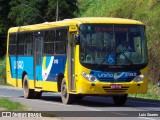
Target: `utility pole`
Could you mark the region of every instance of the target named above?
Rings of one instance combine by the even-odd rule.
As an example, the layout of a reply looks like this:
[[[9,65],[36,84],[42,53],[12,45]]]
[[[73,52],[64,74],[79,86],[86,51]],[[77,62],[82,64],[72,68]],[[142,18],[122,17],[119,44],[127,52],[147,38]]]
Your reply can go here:
[[[57,4],[56,13],[56,21],[58,21],[59,15],[58,17],[59,12],[58,1],[59,0],[57,0]]]

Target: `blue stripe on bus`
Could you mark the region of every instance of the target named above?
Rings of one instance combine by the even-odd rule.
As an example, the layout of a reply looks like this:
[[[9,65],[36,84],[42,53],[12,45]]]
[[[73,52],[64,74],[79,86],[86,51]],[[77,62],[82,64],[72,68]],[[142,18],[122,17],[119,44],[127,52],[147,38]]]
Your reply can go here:
[[[16,58],[15,56],[11,56],[10,59],[11,74],[12,78],[16,78],[21,79],[22,77],[23,70],[24,71],[26,71],[28,75],[29,80],[30,79],[34,79],[33,72],[34,68],[33,70],[33,63],[34,63],[33,59],[34,61],[33,57],[29,56],[20,56]]]
[[[36,80],[43,81],[57,81],[57,78],[59,73],[63,73],[64,74],[66,62],[66,55],[61,56],[59,55],[55,56],[46,56],[45,68],[46,67],[47,69],[50,63],[50,71],[49,69],[48,73],[42,70],[43,68],[43,66],[42,65],[38,66],[35,66],[36,68]],[[11,74],[12,78],[16,78],[21,79],[22,77],[23,70],[24,71],[26,71],[28,75],[28,79],[31,80],[35,79],[34,78],[34,59],[33,56],[20,56],[16,58],[15,56],[10,56],[10,64]],[[45,76],[43,76],[42,72],[43,72],[45,73],[43,74],[47,76],[45,80],[44,78]],[[43,65],[43,61],[44,57],[42,57],[42,63]],[[52,59],[54,61],[51,61],[51,57]]]
[[[93,70],[90,72],[90,74],[95,76],[99,81],[104,82],[129,82],[133,80],[136,76],[140,75],[140,71],[135,71],[121,72],[106,72]]]

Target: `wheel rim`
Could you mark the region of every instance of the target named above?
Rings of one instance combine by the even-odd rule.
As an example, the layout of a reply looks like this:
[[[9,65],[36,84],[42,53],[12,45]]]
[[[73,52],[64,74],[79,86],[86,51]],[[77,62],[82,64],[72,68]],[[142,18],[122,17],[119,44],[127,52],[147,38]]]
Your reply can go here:
[[[66,85],[65,82],[62,86],[62,91],[61,89],[62,96],[66,98],[67,96],[67,92]]]
[[[27,95],[28,93],[28,86],[26,81],[25,80],[24,89],[24,94]]]

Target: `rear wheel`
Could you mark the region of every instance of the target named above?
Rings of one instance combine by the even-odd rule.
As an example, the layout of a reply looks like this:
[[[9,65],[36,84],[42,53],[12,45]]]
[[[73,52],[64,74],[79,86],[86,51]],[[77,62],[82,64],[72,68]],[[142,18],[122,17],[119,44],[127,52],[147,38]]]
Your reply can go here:
[[[66,82],[64,78],[63,79],[61,83],[61,98],[63,103],[66,104],[70,104],[74,102],[74,100],[75,96],[71,94],[68,93],[67,88]]]
[[[23,79],[23,88],[24,98],[29,99],[33,98],[34,90],[33,89],[29,89],[29,87],[28,76],[26,74]]]
[[[42,95],[42,92],[35,92],[34,90],[34,93],[33,98],[38,99],[40,99]]]
[[[76,95],[75,98],[76,101],[79,101],[85,96],[81,95]]]
[[[125,104],[127,99],[127,95],[128,96],[126,93],[125,95],[115,96],[113,96],[113,98],[114,104],[120,106]]]

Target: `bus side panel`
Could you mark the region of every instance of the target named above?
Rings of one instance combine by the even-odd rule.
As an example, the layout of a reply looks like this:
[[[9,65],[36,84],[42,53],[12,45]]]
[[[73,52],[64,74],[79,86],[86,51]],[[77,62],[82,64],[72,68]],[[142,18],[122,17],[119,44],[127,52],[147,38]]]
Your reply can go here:
[[[7,83],[13,85],[11,86],[16,86],[16,79],[12,78],[11,73],[12,75],[11,71],[10,67],[11,69],[10,64],[10,58],[8,57],[6,57],[6,75]]]
[[[33,81],[34,80],[33,65],[33,57],[27,56],[20,56],[16,58],[16,56],[11,56],[9,59],[10,74],[12,82],[14,81],[14,84],[11,84],[18,87],[22,87],[22,74],[25,70],[27,73],[29,82],[30,81]],[[31,89],[32,88],[33,88],[34,85],[33,84],[35,82],[32,82],[32,84],[33,85],[29,85]],[[17,80],[17,84],[16,82]]]
[[[57,83],[58,79],[58,75],[61,73],[62,74],[64,74],[65,67],[66,61],[66,55],[58,55],[56,56],[45,56],[41,59],[43,59],[42,66],[42,74],[43,86],[43,90],[49,91],[53,91],[57,92],[58,90]]]

